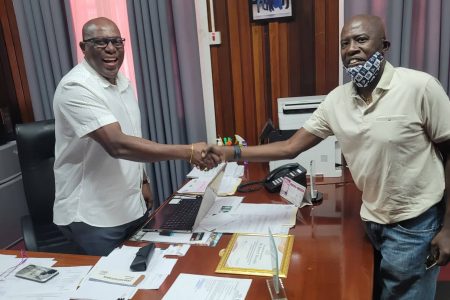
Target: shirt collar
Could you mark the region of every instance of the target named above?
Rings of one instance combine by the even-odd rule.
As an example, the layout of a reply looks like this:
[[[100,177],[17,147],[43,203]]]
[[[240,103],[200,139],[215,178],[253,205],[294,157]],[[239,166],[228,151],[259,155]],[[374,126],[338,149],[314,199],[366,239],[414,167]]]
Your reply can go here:
[[[87,71],[96,77],[103,88],[105,88],[117,86],[118,90],[122,92],[127,89],[130,82],[126,77],[119,72],[117,75],[116,85],[112,84],[91,67],[88,62],[87,62],[84,58],[82,62],[83,66],[87,69]]]

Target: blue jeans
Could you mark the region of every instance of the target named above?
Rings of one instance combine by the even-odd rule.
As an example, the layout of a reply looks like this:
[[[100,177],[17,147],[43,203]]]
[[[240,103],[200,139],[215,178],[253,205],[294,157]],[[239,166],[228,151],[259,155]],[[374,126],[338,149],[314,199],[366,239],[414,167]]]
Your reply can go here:
[[[410,299],[431,300],[435,298],[436,285],[437,277],[439,273],[439,267],[436,266],[428,270],[425,269],[425,264],[426,258],[430,252],[430,242],[439,231],[441,226],[445,209],[444,201],[441,201],[417,217],[396,223],[390,224],[379,224],[372,222],[364,222],[366,232],[375,250],[374,283],[374,299]]]

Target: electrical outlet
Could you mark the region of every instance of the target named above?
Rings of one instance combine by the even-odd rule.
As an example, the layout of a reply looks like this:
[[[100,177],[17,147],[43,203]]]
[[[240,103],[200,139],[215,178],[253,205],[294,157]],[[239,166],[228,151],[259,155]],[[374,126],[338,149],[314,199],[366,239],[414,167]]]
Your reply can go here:
[[[221,44],[221,33],[217,31],[213,32],[210,32],[209,35],[209,44],[212,45],[217,45]]]

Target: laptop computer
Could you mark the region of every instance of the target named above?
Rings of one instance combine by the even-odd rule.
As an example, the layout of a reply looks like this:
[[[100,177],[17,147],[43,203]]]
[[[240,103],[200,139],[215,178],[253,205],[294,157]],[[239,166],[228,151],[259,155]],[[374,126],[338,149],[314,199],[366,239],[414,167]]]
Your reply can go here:
[[[178,232],[183,232],[188,233],[193,232],[214,204],[221,181],[224,175],[224,168],[222,168],[209,183],[203,195],[179,194],[174,195],[167,203],[160,207],[154,215],[142,228],[143,231]]]

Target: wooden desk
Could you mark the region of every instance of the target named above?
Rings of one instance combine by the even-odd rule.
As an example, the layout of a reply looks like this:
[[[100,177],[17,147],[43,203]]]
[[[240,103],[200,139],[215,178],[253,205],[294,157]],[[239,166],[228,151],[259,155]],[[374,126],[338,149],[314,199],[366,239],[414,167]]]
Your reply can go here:
[[[295,236],[294,245],[287,278],[283,280],[287,293],[288,299],[318,299],[351,299],[359,300],[372,299],[372,274],[373,268],[372,249],[364,233],[359,214],[361,202],[360,195],[347,173],[343,178],[320,181],[317,189],[324,193],[324,200],[319,206],[302,208],[297,215],[297,225],[289,232]],[[161,299],[173,283],[179,273],[187,273],[252,279],[252,283],[246,299],[269,299],[266,283],[266,277],[220,274],[213,273],[219,261],[218,252],[226,247],[232,235],[224,235],[216,247],[192,246],[185,257],[179,259],[172,272],[158,290],[140,290],[133,299]],[[36,256],[49,256],[57,258],[59,266],[94,264],[98,258],[93,256],[38,254]],[[270,194],[262,190],[257,192],[246,194],[245,202],[262,203],[286,203],[278,194]],[[250,170],[246,173],[247,179],[262,179],[267,173],[267,167],[257,164],[252,164]],[[165,247],[163,243],[159,246]]]

